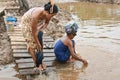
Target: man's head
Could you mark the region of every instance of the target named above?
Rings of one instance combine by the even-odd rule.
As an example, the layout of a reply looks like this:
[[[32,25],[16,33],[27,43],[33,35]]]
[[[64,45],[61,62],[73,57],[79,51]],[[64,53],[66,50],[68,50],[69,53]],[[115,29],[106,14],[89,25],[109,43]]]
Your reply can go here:
[[[44,5],[44,7],[45,11],[46,11],[50,14],[54,14],[58,13],[58,8],[54,3],[53,8],[50,2],[48,2],[48,3]],[[52,13],[51,11],[52,8]]]
[[[78,26],[74,21],[72,21],[68,22],[65,26],[65,31],[67,34],[68,35],[74,34],[73,35],[75,36],[77,32]]]

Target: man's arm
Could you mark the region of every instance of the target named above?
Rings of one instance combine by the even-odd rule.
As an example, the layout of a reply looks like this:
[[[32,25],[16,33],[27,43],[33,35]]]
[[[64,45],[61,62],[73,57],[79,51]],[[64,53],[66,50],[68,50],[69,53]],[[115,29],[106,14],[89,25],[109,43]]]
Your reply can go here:
[[[72,41],[70,40],[69,40],[67,46],[68,44],[68,47],[72,56],[76,59],[83,62],[85,64],[87,64],[87,61],[83,59],[74,52],[74,49],[72,45]],[[75,45],[74,44],[74,46],[75,46]]]
[[[54,0],[51,0],[51,3],[52,7],[50,9],[50,13],[54,13],[53,12]]]
[[[38,19],[37,15],[33,15],[32,22],[32,33],[33,37],[35,40],[35,41],[38,51],[41,51],[41,47],[40,43],[38,39],[38,34],[37,29]]]
[[[51,0],[51,5],[54,5],[54,0]]]
[[[41,26],[40,24],[40,29],[38,29],[42,31],[45,30],[49,23],[50,19],[46,20]]]

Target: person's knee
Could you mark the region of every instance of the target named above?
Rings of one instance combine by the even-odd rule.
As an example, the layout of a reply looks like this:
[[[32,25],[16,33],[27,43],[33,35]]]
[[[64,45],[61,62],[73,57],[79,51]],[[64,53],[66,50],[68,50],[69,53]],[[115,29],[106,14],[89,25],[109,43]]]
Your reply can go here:
[[[29,46],[28,51],[31,53],[33,53],[35,50],[33,47]]]

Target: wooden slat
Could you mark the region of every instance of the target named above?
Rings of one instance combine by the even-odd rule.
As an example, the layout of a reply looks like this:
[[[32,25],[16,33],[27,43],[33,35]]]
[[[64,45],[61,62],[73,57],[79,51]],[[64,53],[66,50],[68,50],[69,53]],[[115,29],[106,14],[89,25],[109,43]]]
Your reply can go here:
[[[23,34],[9,34],[9,36],[23,36]]]
[[[51,38],[43,38],[43,41],[46,42],[52,42],[55,41]]]
[[[24,40],[26,39],[22,36],[10,36],[10,39],[14,41],[14,40],[18,39],[17,40],[21,39],[19,40]]]
[[[24,38],[17,38],[15,39],[11,39],[11,42],[26,42]]]
[[[29,68],[33,68],[34,67],[34,63],[19,63],[18,66],[19,69],[24,69],[27,68],[25,69]]]
[[[0,77],[0,80],[20,80],[20,79],[13,77]]]
[[[17,42],[26,42],[24,38],[22,36],[21,38],[19,37],[15,38],[17,37],[13,37],[11,38],[10,36],[10,38],[13,43]],[[54,42],[54,40],[52,39],[44,39],[43,42],[47,42],[45,43],[50,42]],[[16,43],[16,44],[17,44],[18,43]]]
[[[27,46],[23,46],[25,45],[21,46],[20,45],[18,46],[15,45],[10,47],[12,47],[12,49],[27,49]]]
[[[10,37],[16,37],[17,38],[17,37],[23,37],[23,36],[19,36],[19,35],[23,35],[23,34],[20,34],[20,32],[19,33],[8,33],[9,35],[11,35]],[[50,39],[53,40],[53,38],[52,37],[48,37],[48,36],[43,36],[44,39],[48,39],[48,40]],[[13,34],[14,36],[12,36]],[[16,36],[15,36],[16,35]],[[18,35],[18,36],[17,35]]]
[[[24,42],[13,42],[12,40],[11,44],[14,45],[18,45],[16,44],[20,45],[24,45],[25,44],[26,45],[28,43]]]
[[[35,71],[32,67],[32,69],[25,69],[19,70],[19,74],[22,75],[30,75],[35,74],[39,74],[39,71]],[[57,68],[53,66],[51,67],[47,67],[47,69],[52,70],[56,69]],[[44,72],[43,70],[42,72]],[[47,70],[46,69],[46,71],[47,71]]]
[[[34,68],[34,63],[19,63],[18,66],[19,69],[25,69],[30,68]],[[55,61],[50,61],[48,62],[44,62],[47,67],[50,67],[55,65],[54,62]]]
[[[20,46],[16,45],[12,45],[12,47],[11,45],[12,49],[24,49],[22,50],[27,49],[27,46],[25,45],[18,45]],[[54,48],[54,44],[49,44],[51,45],[46,45],[48,46],[44,45],[43,48],[46,49],[53,49]]]
[[[12,31],[14,32],[7,32],[8,36],[10,34],[22,34],[22,32],[16,32]]]
[[[22,58],[14,61],[16,61],[16,63],[28,63],[33,62],[33,59],[31,58]],[[43,61],[45,62],[48,61],[53,61],[57,58],[53,57],[44,57]]]
[[[15,53],[12,55],[16,58],[30,58],[32,56],[30,54],[24,53]],[[53,53],[44,53],[44,57],[54,57],[56,55]]]
[[[24,53],[25,54],[21,53],[15,53],[14,52],[13,57],[18,58],[30,58],[32,56],[30,54]]]
[[[16,49],[16,51],[14,48],[13,53],[20,53],[18,52],[23,53],[27,53],[29,51],[25,49],[23,50],[24,49],[20,50]],[[54,52],[54,49],[43,49],[43,53],[49,53]]]
[[[39,71],[35,71],[34,69],[21,69],[23,70],[19,70],[19,74],[21,75],[25,75],[34,74],[39,74]]]
[[[15,60],[16,63],[28,63],[33,62],[33,59],[31,58],[23,58]]]

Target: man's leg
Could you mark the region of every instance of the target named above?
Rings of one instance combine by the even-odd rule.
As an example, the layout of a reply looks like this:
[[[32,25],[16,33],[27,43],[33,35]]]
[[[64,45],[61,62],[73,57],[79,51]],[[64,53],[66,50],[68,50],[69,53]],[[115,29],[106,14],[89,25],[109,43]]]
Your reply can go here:
[[[30,48],[28,49],[31,55],[35,65],[36,65],[36,60],[35,49],[31,48],[33,47],[28,47]]]
[[[43,49],[43,32],[41,31],[39,31],[38,36],[39,41],[42,47],[42,51]],[[39,69],[41,70],[47,69],[46,68],[46,66],[43,62],[43,60],[40,66],[39,64]],[[42,54],[43,54],[43,53],[42,52]],[[41,69],[41,68],[42,68],[43,69]]]

